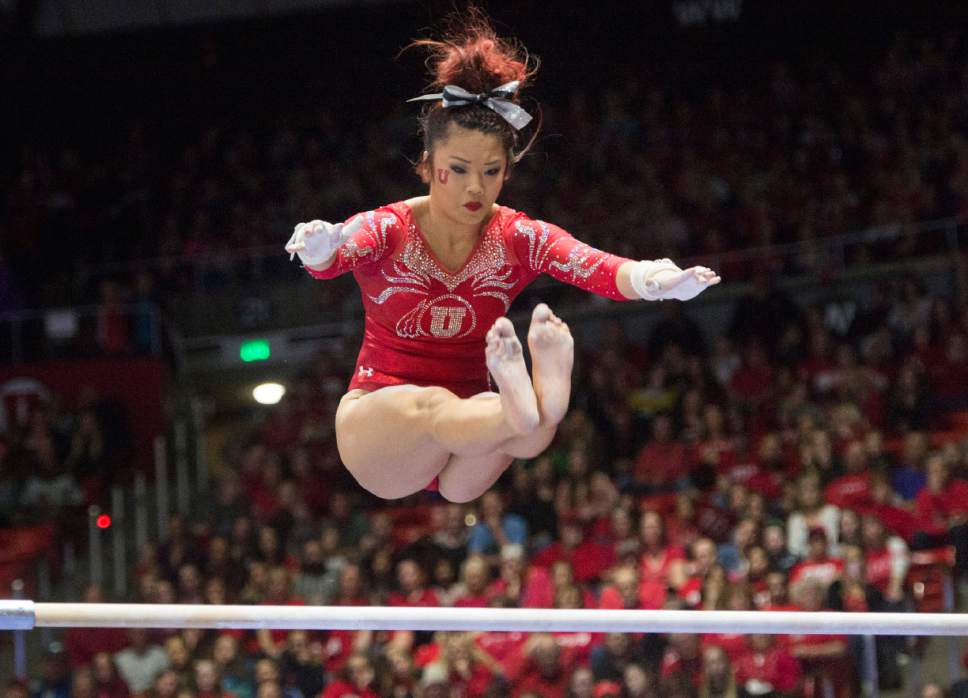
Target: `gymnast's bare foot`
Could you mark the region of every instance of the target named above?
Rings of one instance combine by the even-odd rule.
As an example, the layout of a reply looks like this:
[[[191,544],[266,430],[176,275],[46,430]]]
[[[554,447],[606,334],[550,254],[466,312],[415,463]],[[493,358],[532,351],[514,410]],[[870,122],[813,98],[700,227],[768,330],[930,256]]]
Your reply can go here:
[[[535,307],[528,335],[528,342],[532,357],[533,383],[538,399],[540,415],[542,424],[558,424],[564,417],[569,406],[571,383],[571,376],[574,358],[574,342],[567,325],[551,311],[547,304],[541,303]]]
[[[524,360],[522,346],[516,335],[513,325],[505,316],[496,320],[486,337],[486,364],[499,388],[503,411],[508,424],[519,434],[529,433],[537,427],[539,420],[537,401]]]

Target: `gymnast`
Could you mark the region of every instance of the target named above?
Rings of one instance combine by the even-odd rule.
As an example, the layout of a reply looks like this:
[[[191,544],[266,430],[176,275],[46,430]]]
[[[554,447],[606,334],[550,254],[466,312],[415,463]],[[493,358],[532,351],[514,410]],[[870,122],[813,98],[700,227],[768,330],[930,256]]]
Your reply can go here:
[[[286,247],[316,279],[330,279],[352,270],[360,288],[365,311],[364,336],[353,377],[336,413],[337,446],[343,462],[361,486],[383,499],[396,499],[429,487],[454,503],[475,500],[496,481],[514,458],[532,458],[548,447],[569,405],[574,344],[568,326],[543,303],[534,307],[527,338],[534,372],[529,376],[516,330],[505,315],[513,299],[541,273],[614,300],[689,300],[721,279],[705,266],[681,269],[670,260],[633,261],[591,248],[558,227],[497,203],[503,185],[531,143],[520,136],[533,119],[520,104],[520,92],[535,74],[534,61],[517,41],[500,39],[481,12],[470,11],[444,40],[422,39],[410,45],[429,50],[428,63],[438,92],[409,100],[426,102],[418,121],[424,149],[415,168],[430,194],[390,204],[334,224],[319,220],[298,224]],[[489,374],[499,392],[490,391]]]

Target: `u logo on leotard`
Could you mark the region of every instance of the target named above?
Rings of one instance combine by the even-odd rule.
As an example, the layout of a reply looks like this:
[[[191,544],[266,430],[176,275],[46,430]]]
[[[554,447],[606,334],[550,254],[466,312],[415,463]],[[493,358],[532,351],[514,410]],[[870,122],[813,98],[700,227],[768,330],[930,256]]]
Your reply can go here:
[[[433,336],[443,338],[447,338],[455,336],[461,329],[466,312],[466,308],[450,307],[438,307],[430,308],[431,316],[430,331]]]

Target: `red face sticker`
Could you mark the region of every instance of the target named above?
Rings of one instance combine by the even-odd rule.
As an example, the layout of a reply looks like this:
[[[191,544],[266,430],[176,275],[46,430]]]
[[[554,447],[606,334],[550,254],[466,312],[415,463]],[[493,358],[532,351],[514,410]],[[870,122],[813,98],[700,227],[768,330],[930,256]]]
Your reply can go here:
[[[449,170],[445,169],[437,169],[437,177],[438,181],[442,184],[446,184],[448,180],[449,174]]]

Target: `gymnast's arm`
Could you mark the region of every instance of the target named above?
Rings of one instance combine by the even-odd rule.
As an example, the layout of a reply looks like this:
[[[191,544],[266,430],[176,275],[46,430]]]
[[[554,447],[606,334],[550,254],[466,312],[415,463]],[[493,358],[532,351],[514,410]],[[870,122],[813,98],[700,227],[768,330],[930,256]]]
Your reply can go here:
[[[372,211],[351,217],[347,222],[333,224],[319,220],[298,224],[285,249],[291,257],[298,255],[305,268],[314,278],[327,279],[334,278],[360,265],[378,261],[394,248],[400,224],[396,216],[386,211]]]
[[[671,298],[682,300],[691,299],[710,286],[720,282],[720,276],[705,267],[693,267],[683,270],[668,259],[636,261],[601,251],[581,242],[559,227],[542,221],[520,218],[512,223],[511,240],[516,255],[522,263],[536,273],[546,273],[561,281],[616,300],[663,300]]]

